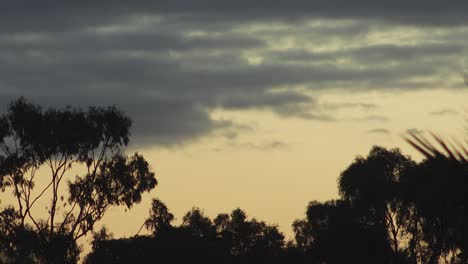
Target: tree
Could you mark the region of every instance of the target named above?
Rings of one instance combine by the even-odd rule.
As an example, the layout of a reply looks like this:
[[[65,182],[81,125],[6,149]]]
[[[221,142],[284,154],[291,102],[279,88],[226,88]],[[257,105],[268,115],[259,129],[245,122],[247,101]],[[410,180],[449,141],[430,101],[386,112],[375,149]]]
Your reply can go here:
[[[436,135],[432,134],[432,139],[413,133],[405,140],[424,155],[426,159],[416,168],[404,178],[408,191],[405,199],[415,207],[415,228],[418,232],[421,250],[417,254],[422,263],[438,263],[440,259],[448,259],[457,260],[465,264],[468,260],[468,220],[466,216],[468,212],[468,195],[466,191],[468,184],[468,152],[464,144],[459,144],[455,147]]]
[[[172,229],[171,223],[174,219],[174,214],[170,213],[167,207],[161,200],[157,199],[152,199],[152,206],[149,213],[149,217],[145,221],[144,225],[155,235],[161,232],[166,232]]]
[[[190,231],[193,236],[199,237],[210,238],[214,238],[216,233],[215,227],[214,227],[213,223],[209,217],[205,216],[204,212],[200,208],[194,207],[188,212],[183,216],[182,223],[181,227],[185,228]]]
[[[297,219],[293,222],[292,226],[294,234],[295,244],[294,246],[300,250],[301,250],[301,253],[306,253],[312,249],[313,249],[315,240],[315,237],[312,232],[315,231],[312,227],[310,223],[307,219]]]
[[[134,203],[140,202],[142,193],[152,190],[157,184],[155,176],[143,156],[136,153],[131,156],[125,156],[122,150],[129,142],[131,120],[115,107],[91,107],[86,111],[69,107],[61,109],[44,109],[21,98],[9,104],[7,113],[0,117],[0,187],[2,191],[11,190],[15,202],[14,209],[17,219],[11,223],[16,229],[33,230],[42,242],[36,244],[42,246],[35,257],[48,259],[50,256],[66,258],[70,252],[66,250],[59,254],[51,244],[76,246],[78,240],[93,230],[95,223],[99,221],[110,207],[124,205],[130,209]],[[40,218],[33,213],[33,208],[38,211],[37,205],[41,199],[51,199],[46,211],[41,213],[47,218]],[[80,176],[72,177],[80,169],[86,171]],[[38,178],[42,182],[47,182],[45,186],[37,185]],[[68,192],[63,191],[64,181],[68,186]]]
[[[408,157],[404,155],[397,149],[392,149],[388,150],[382,147],[374,146],[369,153],[367,157],[358,156],[348,168],[343,171],[338,180],[340,193],[342,198],[350,202],[353,207],[361,209],[363,213],[368,217],[367,221],[373,221],[387,230],[389,239],[394,253],[393,258],[394,263],[399,263],[403,248],[401,248],[400,241],[404,234],[404,227],[408,209],[407,205],[400,200],[401,194],[400,179],[404,173],[417,164]]]
[[[293,224],[296,240],[296,245],[304,253],[303,257],[309,258],[312,262],[319,263],[388,263],[391,249],[386,239],[386,231],[379,225],[374,222],[370,221],[362,214],[361,210],[352,206],[350,201],[342,200],[333,200],[322,203],[314,201],[310,202],[307,210],[305,219],[297,220]]]
[[[34,243],[37,241],[36,234],[24,228],[19,228],[18,222],[20,217],[12,207],[7,207],[0,212],[0,257],[1,263],[9,263],[21,260],[21,263],[32,263],[33,261],[34,254],[36,250]]]
[[[227,260],[254,257],[275,257],[284,255],[284,236],[275,225],[268,225],[264,222],[254,219],[248,220],[245,212],[240,209],[233,210],[231,214],[219,214],[213,221],[203,213],[201,209],[195,207],[186,213],[180,226],[172,226],[167,229],[163,229],[149,236],[136,236],[125,239],[115,239],[97,240],[93,247],[93,251],[86,257],[86,263],[120,263],[143,262],[149,259],[160,258],[168,259],[175,261],[181,257],[185,258],[196,257],[221,257]],[[168,210],[160,200],[153,200],[153,205],[150,211],[149,223],[151,228],[160,223],[170,223],[161,219],[169,219],[173,217],[159,217],[163,215],[169,216]]]
[[[284,235],[279,231],[277,226],[273,225],[267,225],[264,221],[259,221],[254,218],[252,220],[248,220],[245,212],[239,208],[232,211],[230,215],[226,214],[219,214],[214,221],[218,236],[230,249],[231,254],[235,256],[277,256],[281,255],[284,244]]]

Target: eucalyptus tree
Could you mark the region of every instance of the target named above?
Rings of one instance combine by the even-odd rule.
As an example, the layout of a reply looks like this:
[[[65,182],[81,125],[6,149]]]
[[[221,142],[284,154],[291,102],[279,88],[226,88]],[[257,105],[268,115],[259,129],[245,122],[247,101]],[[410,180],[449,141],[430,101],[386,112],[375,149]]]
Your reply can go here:
[[[386,236],[386,230],[380,225],[371,219],[359,208],[354,207],[350,200],[330,200],[332,201],[321,202],[313,201],[309,203],[306,213],[306,218],[296,220],[293,225],[297,247],[302,251],[303,257],[307,258],[313,263],[391,263],[392,250]]]
[[[463,263],[468,262],[468,218],[468,194],[466,190],[468,186],[468,152],[466,144],[455,142],[451,143],[433,134],[429,137],[411,132],[405,140],[425,156],[425,160],[410,174],[404,179],[409,190],[407,200],[415,205],[419,235],[422,246],[418,256],[422,263],[437,263],[442,259],[456,261]]]
[[[395,263],[399,263],[400,256],[403,249],[400,242],[405,234],[405,228],[409,207],[401,200],[402,190],[400,182],[404,174],[411,168],[415,167],[416,163],[396,149],[387,149],[378,146],[374,146],[369,153],[367,157],[358,156],[349,167],[342,172],[338,180],[339,190],[343,199],[350,201],[353,207],[363,209],[369,221],[375,222],[383,227],[387,230],[389,240],[394,253],[393,256]]]
[[[149,230],[153,232],[153,235],[157,235],[158,233],[170,231],[174,227],[172,227],[171,223],[174,219],[174,215],[170,212],[165,203],[159,199],[155,198],[152,201],[152,205],[149,211],[149,216],[145,221],[142,227],[145,226]]]
[[[147,161],[138,152],[128,157],[123,150],[129,142],[131,119],[115,107],[90,107],[86,110],[77,109],[72,107],[44,109],[29,102],[23,97],[9,104],[6,114],[0,116],[0,189],[3,194],[11,193],[12,206],[1,214],[15,217],[10,217],[10,228],[17,230],[30,230],[37,234],[39,241],[36,245],[39,249],[36,258],[61,255],[62,257],[71,254],[69,248],[76,248],[77,240],[88,234],[111,207],[123,205],[129,208],[141,201],[143,193],[152,190],[158,182]],[[71,245],[62,252],[56,252],[58,245]],[[21,246],[9,243],[13,251]],[[45,203],[49,204],[45,209],[38,206]]]

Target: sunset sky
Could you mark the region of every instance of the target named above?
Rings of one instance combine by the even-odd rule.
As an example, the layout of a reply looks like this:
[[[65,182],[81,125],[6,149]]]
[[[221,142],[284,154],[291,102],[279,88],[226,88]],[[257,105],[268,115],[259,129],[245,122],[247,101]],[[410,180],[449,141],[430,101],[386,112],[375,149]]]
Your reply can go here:
[[[179,221],[192,206],[203,208],[210,217],[240,207],[251,216],[277,225],[290,237],[292,220],[303,217],[308,201],[338,198],[336,179],[357,154],[365,155],[374,144],[399,148],[416,159],[421,159],[404,140],[405,133],[431,131],[448,138],[460,138],[466,131],[468,88],[468,1],[412,1],[394,0],[385,4],[370,0],[288,1],[225,1],[205,0],[193,1],[171,0],[149,4],[145,1],[14,1],[2,1],[0,8],[0,111],[5,111],[9,101],[22,96],[44,107],[116,105],[134,120],[129,152],[139,151],[149,161],[160,184],[129,212],[119,208],[112,209],[102,222],[117,236],[133,236],[146,218],[152,197],[157,197],[164,201]],[[7,194],[0,194],[3,204]]]

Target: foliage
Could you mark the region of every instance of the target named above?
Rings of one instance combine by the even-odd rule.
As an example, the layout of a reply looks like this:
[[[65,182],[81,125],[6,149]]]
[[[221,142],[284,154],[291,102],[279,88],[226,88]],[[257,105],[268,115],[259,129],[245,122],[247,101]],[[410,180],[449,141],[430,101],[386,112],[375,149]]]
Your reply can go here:
[[[311,202],[308,208],[306,218],[297,220],[293,224],[297,248],[305,255],[318,262],[333,263],[355,262],[364,263],[439,263],[444,260],[450,263],[465,263],[467,254],[467,208],[468,196],[466,192],[468,169],[467,163],[458,152],[444,153],[431,145],[425,139],[415,136],[413,144],[424,143],[421,147],[428,158],[418,164],[395,149],[390,150],[380,147],[373,147],[366,157],[358,156],[341,174],[338,181],[341,200],[322,202]],[[444,149],[442,141],[437,139]]]
[[[468,262],[468,220],[466,216],[468,212],[468,194],[465,189],[468,184],[468,151],[463,144],[458,143],[454,146],[432,133],[433,144],[427,137],[412,133],[406,140],[427,158],[406,177],[406,201],[414,206],[415,221],[414,225],[418,232],[418,236],[416,240],[422,249],[417,257],[427,263],[436,263],[441,259],[449,259],[463,263]]]
[[[115,239],[99,240],[94,243],[93,250],[86,258],[86,263],[125,263],[142,261],[153,258],[156,254],[159,258],[168,257],[173,260],[181,256],[185,257],[215,256],[228,258],[263,257],[271,257],[284,255],[284,237],[277,227],[255,219],[248,220],[245,212],[240,209],[233,210],[230,214],[219,214],[214,221],[205,215],[201,209],[195,207],[185,214],[181,225],[168,227],[161,229],[159,223],[170,223],[162,219],[172,219],[171,215],[162,201],[155,199],[149,217],[144,223],[148,223],[147,227],[154,233],[150,236],[136,236],[126,239]],[[154,232],[154,226],[158,226],[158,231]]]
[[[373,221],[369,221],[364,214],[358,209],[352,207],[350,201],[337,200],[333,200],[324,203],[316,202],[311,202],[308,207],[305,220],[296,220],[294,224],[294,230],[298,243],[297,245],[302,248],[304,255],[310,258],[317,263],[383,263],[390,258],[391,249],[386,238],[386,233],[382,226]]]
[[[392,149],[388,150],[382,147],[374,146],[369,153],[367,157],[358,156],[351,165],[342,172],[338,180],[338,187],[343,200],[351,202],[354,208],[361,210],[361,213],[367,222],[372,222],[384,229],[388,232],[388,239],[393,249],[393,261],[396,263],[400,262],[400,254],[403,249],[400,242],[403,238],[407,207],[400,198],[401,194],[401,188],[400,180],[408,170],[417,164],[408,157],[404,155],[397,149]]]
[[[11,191],[16,204],[2,213],[7,227],[34,232],[42,248],[34,252],[34,258],[43,258],[52,263],[57,258],[78,255],[79,250],[76,244],[77,240],[92,231],[96,222],[100,220],[111,206],[125,205],[128,209],[135,203],[140,202],[142,193],[153,189],[157,183],[154,173],[150,170],[149,165],[142,156],[138,154],[128,157],[123,154],[122,150],[129,142],[131,120],[115,107],[91,107],[86,111],[71,108],[42,110],[39,106],[29,103],[23,97],[9,104],[7,113],[0,117],[0,187],[2,192]],[[37,204],[42,200],[52,199],[49,205],[41,215],[47,215],[47,219],[41,219],[32,212],[38,212]],[[83,168],[86,172],[80,176],[72,177],[73,168]],[[19,240],[9,240],[16,241],[10,250],[18,253],[21,247]],[[65,181],[68,185],[68,194],[62,187]],[[47,182],[45,186],[35,184],[38,182]],[[70,248],[61,250],[62,245]]]
[[[189,231],[192,236],[203,238],[212,238],[216,237],[215,227],[214,227],[213,223],[210,218],[206,216],[200,208],[194,207],[188,212],[183,216],[183,221],[181,227]]]
[[[161,200],[157,199],[152,199],[152,206],[149,212],[149,216],[146,220],[144,224],[148,230],[152,231],[155,236],[157,233],[169,231],[173,228],[172,227],[171,223],[174,219],[174,214],[170,213],[167,207]]]

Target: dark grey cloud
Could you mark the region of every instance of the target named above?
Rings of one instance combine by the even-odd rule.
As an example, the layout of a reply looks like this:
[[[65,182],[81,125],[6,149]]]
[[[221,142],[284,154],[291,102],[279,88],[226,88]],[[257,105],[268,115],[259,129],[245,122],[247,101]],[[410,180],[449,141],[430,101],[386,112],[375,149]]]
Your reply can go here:
[[[89,100],[76,101],[65,97],[31,96],[27,98],[35,98],[31,102],[42,106],[46,109],[50,107],[64,107],[68,105],[78,106],[84,109],[89,106],[98,105],[115,105],[131,117],[133,121],[132,138],[131,145],[134,147],[147,147],[155,144],[167,147],[178,146],[200,137],[208,135],[217,130],[235,133],[246,130],[245,126],[240,125],[228,120],[213,120],[210,115],[207,109],[189,102],[172,101],[148,99],[132,99],[124,100],[120,98],[113,100],[102,100],[103,97],[93,98],[89,96]],[[0,113],[5,111],[11,98],[15,98],[14,96],[4,95],[0,91],[0,104],[2,107]],[[86,96],[82,96],[78,99],[86,99]]]
[[[218,102],[218,106],[224,109],[231,110],[263,109],[270,109],[279,116],[286,117],[295,117],[304,119],[326,121],[334,121],[333,117],[327,114],[317,113],[318,107],[314,99],[306,95],[291,91],[292,92],[268,92],[261,94],[250,93],[246,94],[236,95],[221,96]]]
[[[211,133],[216,130],[235,129],[236,125],[232,121],[226,120],[213,120],[206,109],[186,102],[173,102],[149,100],[142,104],[142,100],[131,104],[125,103],[121,103],[123,110],[133,117],[135,129],[134,145],[137,147],[143,147],[155,144],[165,146],[181,145],[197,138]]]
[[[464,2],[456,2],[448,7],[440,2],[432,1],[406,3],[401,0],[378,4],[370,1],[245,1],[221,1],[205,0],[190,2],[180,0],[148,2],[138,1],[30,1],[17,0],[2,3],[0,7],[0,101],[2,105],[19,96],[25,96],[40,104],[51,106],[75,105],[79,106],[116,104],[134,119],[134,138],[137,144],[155,144],[168,146],[183,143],[220,130],[228,138],[235,138],[241,128],[230,120],[214,120],[210,113],[215,109],[238,111],[257,109],[267,110],[283,118],[291,117],[319,121],[338,121],[332,114],[339,109],[360,108],[366,111],[375,110],[376,105],[364,103],[321,104],[309,92],[325,92],[328,88],[348,90],[369,89],[416,89],[438,87],[458,87],[458,83],[447,83],[446,72],[455,70],[452,60],[464,52],[464,40],[468,33],[462,26],[467,21],[462,11],[468,4]],[[446,35],[436,35],[428,39],[416,39],[409,44],[393,43],[366,43],[361,40],[372,34],[394,29],[395,25],[426,30],[437,28]],[[287,48],[279,48],[282,37],[292,37],[297,43]],[[366,114],[361,120],[384,120],[382,116]],[[457,34],[451,33],[449,26],[457,26]],[[291,86],[302,86],[300,92]]]
[[[420,1],[406,1],[400,0],[379,2],[367,0],[348,1],[344,0],[300,0],[292,2],[287,0],[265,1],[252,1],[246,0],[230,1],[205,0],[189,2],[182,0],[160,1],[126,1],[122,0],[112,1],[81,1],[67,2],[56,0],[45,0],[38,2],[22,0],[3,2],[0,14],[0,30],[8,32],[27,31],[60,30],[64,31],[78,28],[82,25],[92,26],[105,23],[111,23],[126,17],[147,14],[159,14],[190,17],[198,22],[213,23],[214,19],[218,21],[229,20],[233,21],[262,20],[275,18],[292,21],[307,18],[367,18],[382,19],[388,22],[439,25],[455,25],[467,23],[465,11],[468,6],[466,1],[459,0],[448,3],[434,0]]]
[[[75,52],[87,52],[91,48],[97,53],[112,51],[116,52],[141,51],[151,52],[162,51],[177,51],[202,50],[207,51],[220,48],[225,49],[233,48],[237,49],[250,48],[260,46],[264,44],[262,40],[254,37],[237,34],[221,35],[199,36],[181,35],[180,32],[166,32],[166,30],[154,29],[142,29],[141,31],[104,33],[90,31],[82,32],[69,32],[49,34],[45,33],[32,34],[4,35],[0,47],[3,53],[10,52],[25,52],[33,50],[39,50],[45,52],[53,52],[58,54],[72,50]]]

